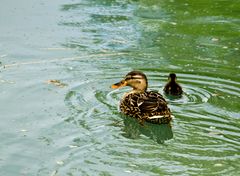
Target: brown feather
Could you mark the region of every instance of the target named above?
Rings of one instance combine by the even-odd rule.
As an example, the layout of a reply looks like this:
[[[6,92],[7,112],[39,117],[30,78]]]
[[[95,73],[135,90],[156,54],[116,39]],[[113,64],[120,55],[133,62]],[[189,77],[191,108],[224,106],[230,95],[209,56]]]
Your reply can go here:
[[[172,120],[171,115],[170,109],[167,106],[167,104],[165,100],[162,96],[162,95],[156,92],[151,91],[147,91],[145,92],[131,93],[126,96],[125,97],[121,102],[120,104],[120,108],[123,113],[127,115],[138,119],[147,121],[153,123],[159,123],[157,124],[164,123],[168,123]],[[163,116],[160,118],[156,118],[152,119],[150,118],[154,116]]]

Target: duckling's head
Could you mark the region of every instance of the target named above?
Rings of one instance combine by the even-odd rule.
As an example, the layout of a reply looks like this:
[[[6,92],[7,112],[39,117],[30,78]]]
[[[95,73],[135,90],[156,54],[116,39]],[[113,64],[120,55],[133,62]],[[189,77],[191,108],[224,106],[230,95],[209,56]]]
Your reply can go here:
[[[117,83],[112,85],[111,87],[115,89],[126,86],[129,86],[133,88],[133,90],[139,91],[143,92],[147,90],[148,82],[147,83],[147,78],[145,74],[139,71],[132,71],[130,72],[126,75],[124,79]]]
[[[169,80],[170,81],[175,82],[177,78],[175,73],[170,73],[168,78]]]

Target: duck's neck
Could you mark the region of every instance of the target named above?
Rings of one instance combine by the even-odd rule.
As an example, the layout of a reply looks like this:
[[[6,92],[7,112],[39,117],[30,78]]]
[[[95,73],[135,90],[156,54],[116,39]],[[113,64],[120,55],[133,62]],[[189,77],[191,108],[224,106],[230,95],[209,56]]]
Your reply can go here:
[[[134,89],[132,89],[132,90],[126,93],[126,95],[140,93],[144,93],[145,91],[138,90]]]
[[[171,83],[176,83],[176,80],[174,79],[172,79],[168,82]]]
[[[144,93],[145,91],[138,90],[136,89],[132,89],[132,90],[124,94],[123,97],[124,98],[128,96],[130,94]]]
[[[138,89],[133,89],[129,92],[134,93],[143,93],[147,90],[145,89],[142,90]]]
[[[131,90],[138,92],[145,92],[147,89],[147,84],[146,83],[139,86],[135,87],[131,87],[134,88]]]

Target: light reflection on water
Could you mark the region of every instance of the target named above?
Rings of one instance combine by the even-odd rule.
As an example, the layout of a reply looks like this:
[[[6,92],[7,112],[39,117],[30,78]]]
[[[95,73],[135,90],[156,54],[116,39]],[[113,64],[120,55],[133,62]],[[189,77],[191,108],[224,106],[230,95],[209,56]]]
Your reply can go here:
[[[4,146],[1,150],[0,165],[0,175],[141,175],[238,175],[239,156],[239,117],[240,107],[238,101],[240,96],[239,69],[239,14],[237,13],[239,5],[234,2],[217,1],[211,2],[205,1],[193,3],[189,1],[134,1],[128,0],[124,1],[106,0],[84,1],[56,2],[57,15],[61,17],[56,22],[57,28],[51,33],[62,38],[53,37],[55,43],[44,41],[50,45],[46,46],[33,40],[34,49],[29,51],[28,45],[22,45],[28,49],[23,51],[21,45],[15,47],[12,54],[8,49],[12,47],[8,45],[3,47],[4,53],[0,53],[1,68],[0,72],[1,98],[2,123],[0,127],[4,129],[0,137]],[[158,90],[161,94],[169,72],[176,72],[184,91],[183,97],[177,98],[168,97],[164,95],[175,118],[171,127],[167,125],[140,124],[133,119],[123,116],[118,109],[119,100],[129,88],[125,88],[118,90],[111,90],[110,85],[120,79],[128,72],[135,69],[140,70],[147,74],[149,81],[149,89]],[[51,79],[58,79],[69,85],[62,88],[45,83]],[[41,52],[42,59],[36,55]]]

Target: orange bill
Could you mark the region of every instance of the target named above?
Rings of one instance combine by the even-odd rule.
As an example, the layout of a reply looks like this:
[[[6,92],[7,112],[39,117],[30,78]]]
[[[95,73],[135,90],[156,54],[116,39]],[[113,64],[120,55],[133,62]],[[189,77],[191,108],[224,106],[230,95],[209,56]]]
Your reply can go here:
[[[126,86],[127,86],[127,82],[125,80],[121,80],[123,81],[116,83],[111,86],[111,88],[115,89],[120,88]]]

